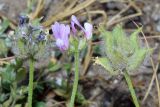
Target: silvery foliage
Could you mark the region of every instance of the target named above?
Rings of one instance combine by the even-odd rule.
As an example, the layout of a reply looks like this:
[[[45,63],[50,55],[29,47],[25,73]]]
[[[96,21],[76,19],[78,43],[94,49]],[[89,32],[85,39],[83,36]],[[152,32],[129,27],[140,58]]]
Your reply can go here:
[[[50,41],[47,39],[49,38],[48,35],[40,24],[38,19],[31,22],[30,22],[28,17],[23,15],[19,17],[19,24],[16,30],[14,37],[12,37],[13,42],[13,46],[12,50],[13,52],[16,56],[17,57],[25,59],[26,58],[31,58],[37,60],[48,57],[50,53],[49,51],[50,45]]]
[[[142,29],[140,28],[133,32],[130,36],[131,37],[127,37],[121,25],[117,25],[113,30],[112,32],[104,30],[102,27],[101,32],[105,43],[104,44],[105,48],[105,52],[106,56],[105,57],[97,58],[95,59],[95,63],[100,65],[104,67],[110,74],[117,75],[122,73],[125,71],[129,72],[133,71],[139,67],[145,58],[147,54],[149,51],[148,49],[144,48],[141,47],[138,38],[138,34]]]

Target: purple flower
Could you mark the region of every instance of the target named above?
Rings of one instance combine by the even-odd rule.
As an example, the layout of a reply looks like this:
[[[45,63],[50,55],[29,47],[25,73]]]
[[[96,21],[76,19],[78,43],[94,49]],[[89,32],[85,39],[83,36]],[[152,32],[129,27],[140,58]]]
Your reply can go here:
[[[74,35],[76,35],[77,29],[75,27],[76,24],[79,28],[80,26],[80,29],[84,32],[87,39],[87,40],[91,39],[92,35],[92,32],[93,28],[92,24],[86,22],[85,24],[84,22],[84,27],[82,27],[82,26],[76,17],[77,16],[72,15],[71,18],[71,27]]]
[[[36,39],[39,41],[44,41],[45,40],[45,36],[46,36],[44,32],[40,32],[40,33]]]
[[[20,15],[19,18],[19,25],[22,26],[25,24],[27,24],[29,22],[29,18],[28,17],[24,15]]]
[[[57,22],[56,21],[54,25],[52,25],[52,31],[54,36],[56,40],[56,44],[58,48],[62,51],[64,51],[68,49],[69,45],[69,39],[70,29],[69,25],[66,25],[66,26],[63,24],[61,24]]]

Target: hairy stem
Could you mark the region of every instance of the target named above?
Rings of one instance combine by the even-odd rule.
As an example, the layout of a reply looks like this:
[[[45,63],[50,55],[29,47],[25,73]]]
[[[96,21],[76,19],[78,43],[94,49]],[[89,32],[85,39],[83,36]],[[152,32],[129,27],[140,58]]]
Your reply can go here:
[[[124,74],[128,87],[132,97],[134,103],[136,107],[140,107],[139,102],[138,104],[138,99],[137,99],[135,91],[132,84],[131,79],[128,73],[126,71]]]
[[[74,79],[73,88],[72,92],[71,99],[69,106],[70,107],[74,107],[74,103],[75,99],[78,86],[79,72],[79,57],[78,44],[76,44],[76,52],[74,53],[75,61],[75,75]]]
[[[28,107],[32,107],[32,102],[33,90],[33,86],[34,72],[34,62],[31,58],[29,61],[30,68],[29,71],[29,83],[28,96]]]

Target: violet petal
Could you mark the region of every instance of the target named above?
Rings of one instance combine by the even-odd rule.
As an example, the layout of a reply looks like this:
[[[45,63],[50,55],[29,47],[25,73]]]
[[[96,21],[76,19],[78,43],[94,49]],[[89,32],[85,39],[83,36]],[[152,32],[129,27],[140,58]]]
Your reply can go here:
[[[88,40],[91,39],[92,35],[93,26],[89,23],[86,22],[84,25],[85,31],[85,35]]]

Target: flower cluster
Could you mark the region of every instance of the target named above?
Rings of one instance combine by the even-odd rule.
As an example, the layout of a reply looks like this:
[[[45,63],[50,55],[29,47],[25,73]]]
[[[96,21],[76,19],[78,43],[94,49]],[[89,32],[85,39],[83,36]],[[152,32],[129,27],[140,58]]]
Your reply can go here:
[[[14,54],[18,56],[19,57],[33,57],[36,59],[37,59],[36,56],[41,57],[44,52],[46,46],[47,40],[47,36],[42,26],[40,26],[39,21],[36,20],[35,22],[29,22],[29,18],[27,16],[23,15],[22,14],[19,18],[19,22],[16,34],[14,37],[14,42],[15,40],[14,44],[13,49]]]
[[[25,15],[21,15],[19,18],[19,22],[18,27],[16,31],[16,34],[13,39],[14,39],[13,47],[12,49],[14,54],[18,56],[19,57],[34,57],[38,55],[38,57],[42,57],[45,52],[44,50],[49,49],[49,46],[51,46],[46,44],[50,43],[50,39],[49,41],[47,35],[45,32],[42,26],[40,26],[39,20],[36,20],[31,22],[27,16]],[[81,43],[78,36],[77,27],[83,32],[85,38],[82,39],[85,41],[91,39],[92,35],[92,32],[93,28],[92,24],[86,22],[85,24],[84,22],[84,27],[81,25],[77,18],[73,15],[72,14],[71,21],[71,25],[59,24],[61,23],[56,22],[51,26],[53,34],[53,38],[54,37],[56,41],[55,43],[58,48],[63,52],[69,49],[71,49],[70,46],[74,47],[73,46],[71,40],[71,34],[73,35],[72,37],[74,42],[76,40],[80,43],[78,44],[82,44]],[[79,45],[80,46],[81,48],[81,45]],[[37,59],[36,57],[35,59]],[[40,54],[42,55],[39,55]]]
[[[61,24],[57,22],[56,21],[54,25],[52,25],[52,29],[53,35],[56,40],[56,45],[62,52],[67,50],[69,47],[69,37],[71,32],[70,31],[70,26],[68,25]],[[71,30],[73,34],[73,35],[75,38],[77,34],[77,30],[75,26],[78,26],[81,30],[82,32],[83,30],[84,35],[87,40],[91,39],[92,35],[92,32],[93,28],[92,24],[88,23],[89,22],[84,23],[84,27],[82,26],[76,17],[77,16],[72,15],[71,18]]]
[[[19,37],[24,39],[27,40],[32,44],[38,43],[46,40],[46,35],[43,30],[43,27],[41,26],[37,23],[34,25],[30,23],[29,22],[29,18],[26,16],[20,16],[19,19],[19,24],[18,31],[19,35],[18,35]]]

